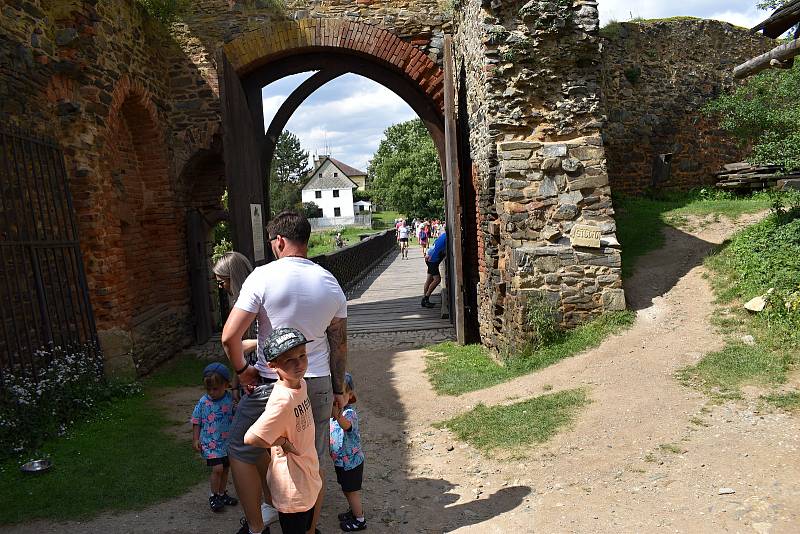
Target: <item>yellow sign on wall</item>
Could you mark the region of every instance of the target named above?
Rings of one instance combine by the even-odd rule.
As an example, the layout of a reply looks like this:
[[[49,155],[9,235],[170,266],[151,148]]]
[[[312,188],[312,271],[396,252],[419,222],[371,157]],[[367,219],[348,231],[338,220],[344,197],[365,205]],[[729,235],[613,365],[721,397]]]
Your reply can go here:
[[[589,247],[594,248],[600,248],[601,229],[599,227],[587,225],[575,225],[572,230],[571,235],[571,242],[573,246]]]

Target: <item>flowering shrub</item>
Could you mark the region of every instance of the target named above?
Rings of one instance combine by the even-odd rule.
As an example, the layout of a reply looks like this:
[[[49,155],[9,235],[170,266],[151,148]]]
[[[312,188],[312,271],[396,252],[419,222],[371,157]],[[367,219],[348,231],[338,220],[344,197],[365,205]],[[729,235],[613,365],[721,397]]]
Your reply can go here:
[[[36,351],[33,356],[34,367],[14,367],[4,370],[0,384],[0,458],[19,455],[40,446],[46,439],[62,435],[75,421],[92,413],[100,403],[116,397],[130,395],[139,391],[139,384],[127,384],[111,383],[103,377],[101,352],[91,345],[73,347],[53,347]]]

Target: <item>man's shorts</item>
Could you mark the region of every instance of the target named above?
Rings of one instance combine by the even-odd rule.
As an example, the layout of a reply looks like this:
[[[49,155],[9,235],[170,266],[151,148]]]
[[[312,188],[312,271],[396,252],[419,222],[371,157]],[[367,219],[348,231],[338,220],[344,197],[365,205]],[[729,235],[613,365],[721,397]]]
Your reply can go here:
[[[284,534],[303,534],[310,529],[312,522],[314,509],[313,507],[305,512],[289,513],[280,512],[278,513],[281,530]]]
[[[242,397],[236,409],[234,420],[229,431],[229,456],[239,461],[249,464],[255,464],[267,454],[267,449],[247,445],[243,442],[245,433],[264,411],[265,407],[273,388],[274,381],[258,386],[249,394]]]
[[[322,377],[306,377],[308,395],[312,406],[312,411],[315,423],[315,445],[319,461],[322,467],[324,458],[329,457],[330,435],[330,420],[333,403],[333,397],[331,376],[326,376]]]
[[[441,276],[440,274],[439,267],[441,262],[430,262],[426,261],[428,275],[435,276]]]
[[[407,243],[408,242],[408,238],[399,238],[399,242],[403,243]]]
[[[340,484],[342,491],[348,493],[356,491],[360,491],[362,487],[363,471],[364,462],[363,462],[351,470],[345,470],[343,467],[335,466],[335,470],[337,478],[337,482]]]

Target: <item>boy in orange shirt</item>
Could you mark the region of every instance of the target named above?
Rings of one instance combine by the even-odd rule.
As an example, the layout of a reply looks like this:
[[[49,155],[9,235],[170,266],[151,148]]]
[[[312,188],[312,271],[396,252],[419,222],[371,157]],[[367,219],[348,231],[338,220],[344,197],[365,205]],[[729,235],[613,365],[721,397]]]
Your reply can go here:
[[[322,486],[315,444],[315,426],[306,384],[303,378],[308,366],[305,344],[309,342],[302,333],[293,328],[280,328],[273,331],[267,339],[264,349],[265,358],[269,367],[275,370],[279,377],[268,400],[264,412],[248,430],[244,438],[245,444],[258,447],[271,448],[271,464],[267,478],[274,505],[278,511],[281,528],[284,534],[305,534],[311,525],[315,503]]]

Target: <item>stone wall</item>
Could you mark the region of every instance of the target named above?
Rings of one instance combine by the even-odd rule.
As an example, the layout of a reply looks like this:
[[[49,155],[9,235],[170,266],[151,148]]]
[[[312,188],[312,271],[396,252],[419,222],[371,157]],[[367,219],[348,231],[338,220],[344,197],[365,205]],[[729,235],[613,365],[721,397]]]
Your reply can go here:
[[[189,208],[219,217],[221,194],[225,187],[215,53],[222,44],[273,22],[295,19],[339,19],[387,29],[423,52],[425,62],[441,62],[443,32],[450,30],[450,18],[442,14],[437,0],[373,2],[369,1],[287,2],[286,9],[278,12],[270,1],[195,0],[183,20],[167,28],[147,16],[135,1],[101,2],[94,0],[15,0],[3,4],[0,21],[0,121],[55,137],[63,149],[75,205],[91,300],[110,369],[143,373],[190,341],[192,318],[190,307],[186,243],[185,214]]]
[[[571,0],[502,2],[472,0],[459,3],[456,40],[457,68],[466,71],[468,114],[471,157],[475,166],[475,182],[478,186],[480,258],[479,307],[481,341],[501,352],[526,337],[526,311],[532,300],[546,298],[558,308],[563,326],[575,325],[603,311],[625,309],[620,273],[620,257],[600,130],[600,43],[596,2]],[[572,245],[570,233],[574,225],[580,223],[600,227],[603,236],[601,249],[586,249]]]
[[[607,119],[603,134],[611,186],[615,193],[639,194],[654,189],[685,189],[714,183],[712,173],[719,170],[724,163],[741,160],[746,154],[745,148],[720,131],[715,121],[703,116],[699,111],[708,101],[735,85],[731,72],[735,66],[772,48],[775,44],[772,40],[724,22],[698,19],[670,19],[659,21],[619,23],[603,30],[602,75],[603,106]],[[658,161],[660,154],[672,154],[669,169]]]

